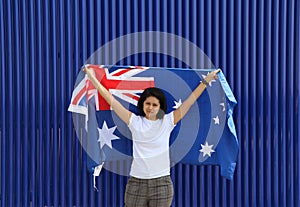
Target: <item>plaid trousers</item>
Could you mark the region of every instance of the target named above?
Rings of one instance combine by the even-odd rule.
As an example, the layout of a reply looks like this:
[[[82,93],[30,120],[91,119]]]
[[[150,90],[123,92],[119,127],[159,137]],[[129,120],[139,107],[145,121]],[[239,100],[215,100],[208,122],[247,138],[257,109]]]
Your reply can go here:
[[[170,176],[163,176],[163,177],[151,179],[139,179],[134,177],[130,177],[126,186],[125,199],[125,207],[167,207],[171,206],[172,201],[174,193],[172,180],[171,180]]]

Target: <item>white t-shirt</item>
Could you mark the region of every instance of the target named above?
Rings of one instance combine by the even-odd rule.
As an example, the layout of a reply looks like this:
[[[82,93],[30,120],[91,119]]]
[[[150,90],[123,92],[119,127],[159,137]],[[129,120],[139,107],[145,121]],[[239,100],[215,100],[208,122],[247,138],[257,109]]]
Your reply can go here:
[[[170,175],[170,169],[169,146],[169,140],[170,134],[174,127],[174,116],[172,111],[171,113],[164,115],[163,119],[158,119],[154,121],[149,120],[144,117],[136,115],[132,113],[129,124],[129,129],[131,130],[133,143],[133,161],[131,167],[130,175],[137,178],[144,179],[148,179],[155,178],[167,175]]]

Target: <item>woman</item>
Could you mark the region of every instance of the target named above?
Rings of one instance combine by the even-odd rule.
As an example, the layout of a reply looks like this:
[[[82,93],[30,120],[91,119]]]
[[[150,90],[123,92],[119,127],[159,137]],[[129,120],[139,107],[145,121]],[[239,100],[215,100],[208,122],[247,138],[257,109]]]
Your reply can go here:
[[[184,117],[191,107],[200,96],[210,81],[217,78],[217,74],[220,70],[211,71],[206,77],[189,96],[180,107],[166,115],[166,99],[164,93],[158,88],[147,88],[142,94],[138,102],[138,108],[141,114],[139,117],[128,110],[118,101],[111,94],[95,77],[92,69],[84,68],[84,70],[95,87],[101,95],[113,109],[118,116],[127,124],[132,134],[133,146],[133,160],[130,172],[130,177],[126,186],[125,199],[125,206],[130,207],[136,206],[140,207],[145,206],[157,206],[166,207],[171,205],[174,193],[173,186],[170,176],[169,141],[170,134],[178,122]]]

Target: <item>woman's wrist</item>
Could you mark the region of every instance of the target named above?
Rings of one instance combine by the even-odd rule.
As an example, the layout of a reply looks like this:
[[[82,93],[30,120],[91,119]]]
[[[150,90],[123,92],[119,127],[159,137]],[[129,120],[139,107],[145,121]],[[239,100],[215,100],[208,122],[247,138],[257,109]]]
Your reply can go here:
[[[204,79],[203,78],[202,83],[206,86],[208,86],[210,84]]]

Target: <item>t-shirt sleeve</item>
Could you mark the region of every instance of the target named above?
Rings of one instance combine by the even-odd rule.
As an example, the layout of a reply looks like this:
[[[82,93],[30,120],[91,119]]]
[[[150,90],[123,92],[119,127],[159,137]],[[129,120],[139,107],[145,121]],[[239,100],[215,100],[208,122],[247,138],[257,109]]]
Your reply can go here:
[[[136,127],[137,121],[138,123],[139,116],[138,116],[133,113],[131,113],[131,115],[128,126],[130,130],[131,130]]]
[[[165,119],[169,126],[169,127],[173,128],[177,125],[175,124],[174,123],[174,111],[171,112],[165,115]]]

